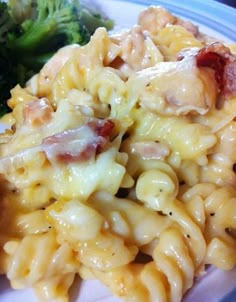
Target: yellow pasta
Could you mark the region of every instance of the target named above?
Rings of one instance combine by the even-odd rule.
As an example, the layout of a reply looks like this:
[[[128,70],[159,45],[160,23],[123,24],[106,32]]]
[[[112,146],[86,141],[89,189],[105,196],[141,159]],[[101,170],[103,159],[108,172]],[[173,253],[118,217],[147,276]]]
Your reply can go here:
[[[14,289],[33,288],[40,301],[69,301],[68,292],[76,276],[86,280],[96,278],[108,287],[112,293],[125,301],[170,302],[180,302],[187,291],[193,287],[195,278],[205,273],[206,265],[212,265],[224,270],[232,270],[236,264],[236,180],[235,167],[236,117],[235,83],[231,86],[232,78],[231,70],[236,70],[236,56],[222,43],[208,44],[209,39],[203,39],[196,26],[173,15],[163,8],[153,6],[140,13],[137,25],[120,33],[108,34],[104,28],[97,29],[87,46],[70,45],[62,48],[49,60],[38,74],[31,78],[25,87],[16,86],[11,92],[11,97],[8,103],[12,111],[1,119],[8,127],[0,136],[0,273],[6,275]],[[225,65],[218,70],[221,60]]]
[[[67,244],[59,246],[55,239],[55,234],[51,231],[47,233],[39,235],[26,235],[22,241],[9,241],[5,244],[4,248],[7,254],[9,254],[12,258],[9,264],[7,275],[11,282],[13,288],[19,289],[34,285],[36,292],[40,292],[41,299],[45,301],[50,301],[57,298],[64,299],[65,302],[68,297],[68,289],[72,283],[77,270],[78,262],[75,258],[73,253]],[[64,261],[66,261],[66,265],[64,265]],[[45,283],[47,284],[45,289]]]
[[[183,27],[179,25],[169,25],[160,30],[160,31],[155,39],[155,44],[159,45],[160,49],[168,61],[169,60],[175,60],[178,53],[183,49],[191,47],[201,47],[202,43],[197,39],[193,36],[193,34]]]

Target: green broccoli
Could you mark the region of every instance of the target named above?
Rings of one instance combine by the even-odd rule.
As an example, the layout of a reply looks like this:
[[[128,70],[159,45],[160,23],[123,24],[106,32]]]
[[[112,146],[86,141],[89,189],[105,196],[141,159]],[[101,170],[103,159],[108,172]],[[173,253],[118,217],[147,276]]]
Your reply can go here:
[[[0,0],[0,87],[0,116],[6,111],[1,110],[1,106],[6,110],[6,103],[10,89],[18,83],[22,86],[34,73],[38,72],[47,61],[59,48],[69,44],[76,43],[82,45],[86,44],[89,40],[91,35],[97,27],[102,26],[107,28],[108,30],[112,28],[113,22],[104,18],[98,14],[93,14],[81,7],[78,0],[8,0],[7,4]]]
[[[21,27],[22,31],[20,36],[14,35],[9,35],[9,45],[11,49],[15,49],[16,53],[23,53],[26,51],[29,53],[33,53],[36,51],[45,50],[51,50],[62,45],[74,43],[85,44],[89,39],[89,35],[80,23],[78,1],[74,1],[75,3],[70,3],[66,0],[52,0],[48,1],[44,0],[38,0],[37,5],[37,16],[35,20],[31,19],[28,19],[21,23]]]
[[[107,30],[111,30],[113,27],[113,21],[110,19],[103,18],[101,14],[97,13],[93,13],[93,12],[84,7],[81,9],[80,18],[80,19],[85,26],[87,30],[88,30],[90,34],[93,34],[98,26],[107,28]]]

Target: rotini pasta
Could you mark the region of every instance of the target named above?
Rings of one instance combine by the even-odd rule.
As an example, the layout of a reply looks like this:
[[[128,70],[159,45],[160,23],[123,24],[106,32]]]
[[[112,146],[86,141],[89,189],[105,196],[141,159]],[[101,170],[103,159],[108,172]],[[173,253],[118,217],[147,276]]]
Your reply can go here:
[[[236,69],[236,57],[233,53],[234,45],[228,47],[221,43],[208,44],[196,26],[173,15],[163,8],[151,6],[139,14],[138,25],[119,33],[108,34],[104,28],[98,28],[86,46],[73,45],[62,48],[50,59],[38,74],[31,78],[25,87],[16,86],[12,91],[8,104],[12,111],[1,120],[9,126],[0,136],[0,273],[6,275],[14,289],[32,287],[40,301],[69,301],[68,292],[77,274],[83,279],[96,278],[108,287],[112,293],[126,301],[137,301],[180,302],[185,294],[194,284],[195,278],[204,274],[206,265],[213,265],[224,270],[231,270],[236,265],[236,161],[235,148],[236,84],[232,82],[232,74]]]

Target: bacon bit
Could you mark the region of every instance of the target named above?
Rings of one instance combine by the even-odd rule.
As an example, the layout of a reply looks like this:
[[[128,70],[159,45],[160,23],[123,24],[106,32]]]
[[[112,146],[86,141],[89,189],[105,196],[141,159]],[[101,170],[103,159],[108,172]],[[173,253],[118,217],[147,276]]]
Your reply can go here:
[[[225,69],[225,73],[226,77],[225,82],[224,92],[226,96],[235,97],[236,95],[236,57],[235,55],[235,60],[231,62],[231,61],[226,64]]]
[[[161,143],[157,142],[149,141],[142,141],[138,142],[135,142],[131,144],[131,152],[134,153],[138,154],[144,159],[163,159],[169,155],[171,153],[170,152],[169,148],[165,145]]]
[[[96,144],[90,144],[92,145],[88,145],[76,155],[73,155],[69,153],[59,153],[56,158],[57,158],[58,161],[66,164],[76,162],[83,162],[88,160],[92,158],[95,154],[99,146],[99,144],[95,145]]]
[[[114,128],[114,124],[111,120],[107,120],[106,119],[105,124],[103,120],[99,120],[97,121],[93,121],[88,123],[88,126],[92,129],[93,129],[96,134],[103,137],[107,137],[111,136],[112,129]]]
[[[197,55],[197,66],[200,67],[209,67],[215,70],[215,78],[216,80],[219,85],[220,90],[223,90],[224,86],[223,76],[224,74],[224,69],[226,64],[226,60],[220,55],[216,53],[213,52],[209,52],[204,48],[200,50]]]
[[[115,69],[121,69],[122,65],[123,67],[125,63],[124,60],[120,57],[116,57],[111,63],[109,66]]]
[[[46,98],[43,98],[38,100],[32,101],[26,104],[23,112],[24,122],[30,124],[34,127],[38,127],[46,123],[51,120],[53,112],[53,109],[49,102]]]
[[[114,123],[110,120],[106,120],[104,124],[103,120],[99,120],[96,122],[89,122],[88,125],[97,135],[106,139],[110,138],[112,133],[112,129],[114,128]],[[101,153],[104,147],[105,146],[101,143],[99,144],[98,145],[96,149],[97,153],[97,154]]]
[[[215,78],[218,84],[221,93],[224,97],[229,98],[236,96],[236,55],[232,54],[228,48],[222,44],[218,42],[216,42],[199,50],[196,56],[197,64],[198,67],[207,67],[211,68],[215,70]]]
[[[80,127],[80,128],[68,130],[43,139],[42,147],[47,157],[50,162],[60,162],[66,164],[73,162],[83,162],[88,160],[92,158],[97,154],[101,153],[108,142],[110,138],[114,124],[111,120],[93,120],[87,124]]]

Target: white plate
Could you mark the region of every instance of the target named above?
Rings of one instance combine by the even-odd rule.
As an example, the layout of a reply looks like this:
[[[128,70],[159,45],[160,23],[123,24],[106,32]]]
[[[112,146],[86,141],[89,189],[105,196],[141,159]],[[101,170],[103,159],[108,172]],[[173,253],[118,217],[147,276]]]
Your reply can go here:
[[[85,0],[80,2],[86,2],[90,5],[94,4],[101,11],[111,18],[115,20],[115,31],[123,28],[127,28],[136,23],[137,16],[141,10],[150,5],[161,5],[176,14],[184,18],[194,21],[194,23],[199,25],[200,30],[227,42],[236,42],[236,10],[225,5],[216,2],[212,0],[171,0],[149,1],[138,0],[134,1],[98,0]],[[230,272],[225,272],[215,269],[210,269],[204,278],[195,283],[195,287],[184,297],[184,302],[231,302],[236,301],[236,269]],[[97,281],[93,281],[83,281],[82,283],[76,282],[70,292],[71,302],[116,302],[121,301],[117,298],[113,297],[107,289]],[[0,277],[0,301],[7,302],[32,302],[37,301],[32,291],[33,290],[11,291],[8,281],[4,277]]]

